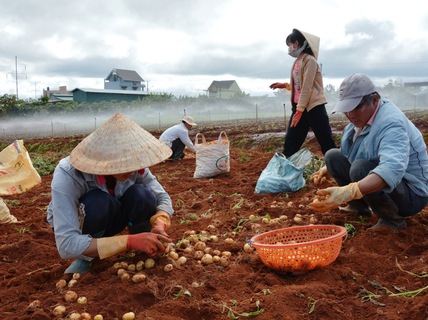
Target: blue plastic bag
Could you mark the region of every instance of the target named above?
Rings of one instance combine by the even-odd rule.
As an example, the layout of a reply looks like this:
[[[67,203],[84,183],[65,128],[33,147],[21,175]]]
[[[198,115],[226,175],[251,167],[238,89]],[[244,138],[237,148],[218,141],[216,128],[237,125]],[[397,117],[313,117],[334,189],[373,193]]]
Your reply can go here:
[[[255,193],[270,193],[291,192],[295,192],[305,186],[306,182],[303,176],[304,169],[310,162],[313,156],[307,148],[302,148],[287,159],[282,153],[276,153],[262,172],[257,182],[255,189]]]

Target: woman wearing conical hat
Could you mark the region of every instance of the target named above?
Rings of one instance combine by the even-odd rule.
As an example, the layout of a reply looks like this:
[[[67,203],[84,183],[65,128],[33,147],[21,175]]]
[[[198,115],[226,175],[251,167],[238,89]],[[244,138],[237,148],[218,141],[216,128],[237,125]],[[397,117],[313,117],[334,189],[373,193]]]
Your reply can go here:
[[[152,256],[163,254],[169,250],[164,244],[172,241],[166,233],[173,211],[171,200],[168,194],[150,171],[149,167],[165,160],[171,156],[171,149],[130,119],[120,114],[116,114],[78,144],[68,157],[61,160],[55,170],[52,182],[52,198],[47,211],[47,219],[54,231],[56,243],[60,256],[65,259],[75,259],[73,263],[66,269],[64,273],[85,273],[90,269],[93,259],[98,257],[102,259],[129,249],[140,251]],[[130,235],[117,235],[127,227]]]
[[[319,50],[319,37],[297,29],[293,29],[286,39],[289,55],[295,58],[291,71],[290,83],[286,83],[276,82],[270,85],[271,89],[283,88],[291,91],[291,98],[292,112],[286,134],[284,144],[284,156],[289,157],[300,149],[304,142],[310,128],[312,129],[324,155],[328,150],[336,147],[333,139],[328,117],[325,106],[327,102],[324,93],[322,74],[317,61]]]

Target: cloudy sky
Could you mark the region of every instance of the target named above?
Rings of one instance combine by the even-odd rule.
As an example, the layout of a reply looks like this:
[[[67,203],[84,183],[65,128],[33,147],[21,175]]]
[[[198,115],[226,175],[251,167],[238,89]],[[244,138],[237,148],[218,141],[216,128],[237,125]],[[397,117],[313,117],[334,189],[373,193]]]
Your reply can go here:
[[[331,84],[338,86],[343,78],[354,72],[364,72],[380,85],[391,79],[395,81],[428,81],[428,3],[421,1],[360,0],[353,2],[334,0],[310,0],[303,2],[279,0],[124,0],[120,1],[82,0],[2,1],[0,13],[0,94],[16,94],[16,75],[18,79],[18,98],[39,98],[45,88],[55,89],[64,85],[71,90],[77,87],[103,89],[104,80],[113,68],[136,70],[142,76],[151,92],[162,92],[191,96],[203,94],[213,80],[236,80],[241,89],[253,96],[273,93],[268,87],[274,81],[288,80],[293,59],[288,56],[285,39],[294,27],[321,37],[319,60],[324,74],[324,85]]]

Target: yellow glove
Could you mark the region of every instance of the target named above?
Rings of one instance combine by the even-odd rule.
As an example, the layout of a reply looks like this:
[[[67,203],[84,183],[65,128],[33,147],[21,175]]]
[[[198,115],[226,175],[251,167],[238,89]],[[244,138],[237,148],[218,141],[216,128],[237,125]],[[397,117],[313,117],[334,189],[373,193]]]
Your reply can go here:
[[[326,166],[322,166],[320,169],[311,175],[310,180],[316,185],[320,184],[323,180],[323,179],[328,173]]]
[[[169,214],[163,211],[158,211],[156,214],[151,217],[150,222],[152,226],[154,226],[161,223],[164,225],[164,230],[166,230],[170,227],[171,223],[170,216]]]
[[[341,205],[355,199],[362,199],[363,195],[360,190],[357,182],[353,182],[346,186],[340,187],[332,187],[324,189],[318,190],[316,194],[317,198],[308,206],[315,211],[324,212],[336,208]]]

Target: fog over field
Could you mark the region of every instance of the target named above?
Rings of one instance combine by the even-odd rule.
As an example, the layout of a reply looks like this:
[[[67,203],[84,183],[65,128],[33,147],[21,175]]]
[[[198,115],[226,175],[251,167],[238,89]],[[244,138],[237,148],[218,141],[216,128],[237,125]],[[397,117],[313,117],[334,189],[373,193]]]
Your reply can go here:
[[[54,137],[90,133],[117,112],[124,114],[146,129],[162,129],[179,122],[184,115],[193,116],[198,123],[207,123],[217,121],[236,121],[240,119],[247,119],[257,121],[258,119],[279,117],[288,119],[291,113],[290,98],[289,94],[280,94],[274,97],[249,97],[241,101],[229,100],[222,101],[216,100],[212,102],[208,99],[201,100],[197,99],[188,104],[171,102],[167,105],[158,104],[124,107],[123,103],[119,106],[109,105],[106,112],[94,112],[67,114],[45,114],[33,116],[10,118],[0,118],[1,138],[7,139],[19,137]],[[395,90],[378,89],[382,97],[392,101],[404,111],[428,110],[428,87],[420,88],[402,88]],[[338,98],[336,92],[330,94],[326,93],[328,102],[326,106],[327,111],[330,115]]]

